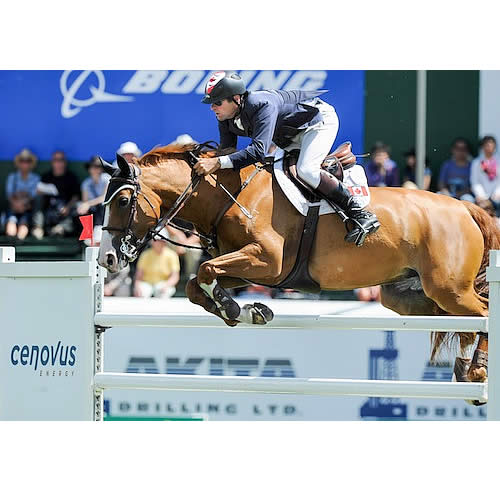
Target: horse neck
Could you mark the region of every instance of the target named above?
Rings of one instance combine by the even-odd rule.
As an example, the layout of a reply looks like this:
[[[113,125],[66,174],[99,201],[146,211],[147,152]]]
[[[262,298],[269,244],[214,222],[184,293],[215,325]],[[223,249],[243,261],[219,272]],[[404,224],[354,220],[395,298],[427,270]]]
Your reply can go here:
[[[168,211],[191,182],[191,168],[184,160],[170,159],[155,167],[143,169],[143,183],[147,190],[152,191],[161,201],[160,209],[163,216]],[[218,213],[222,210],[227,199],[227,195],[219,188],[217,188],[214,181],[209,177],[201,180],[199,186],[180,211],[178,217],[193,224],[202,232],[210,233]],[[218,178],[237,177],[234,172],[218,172]],[[227,183],[234,185],[234,181]]]

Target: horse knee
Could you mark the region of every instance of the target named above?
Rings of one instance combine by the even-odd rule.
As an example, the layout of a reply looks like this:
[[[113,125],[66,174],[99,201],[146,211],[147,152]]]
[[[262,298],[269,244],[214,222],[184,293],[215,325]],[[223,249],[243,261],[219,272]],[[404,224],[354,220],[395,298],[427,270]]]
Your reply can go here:
[[[188,298],[194,304],[202,306],[207,311],[212,313],[216,313],[217,309],[216,305],[203,291],[199,285],[196,278],[193,278],[186,283],[185,291]]]
[[[209,262],[211,261],[206,261],[199,266],[197,278],[193,278],[199,283],[207,284],[211,284],[216,278],[216,274],[214,266]]]

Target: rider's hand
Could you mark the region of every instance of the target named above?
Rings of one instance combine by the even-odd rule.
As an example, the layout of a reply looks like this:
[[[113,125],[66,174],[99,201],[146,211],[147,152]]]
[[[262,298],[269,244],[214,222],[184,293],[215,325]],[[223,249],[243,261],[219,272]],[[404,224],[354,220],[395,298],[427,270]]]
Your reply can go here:
[[[220,168],[221,164],[218,158],[201,158],[198,162],[194,167],[195,172],[200,175],[205,176],[214,172]]]

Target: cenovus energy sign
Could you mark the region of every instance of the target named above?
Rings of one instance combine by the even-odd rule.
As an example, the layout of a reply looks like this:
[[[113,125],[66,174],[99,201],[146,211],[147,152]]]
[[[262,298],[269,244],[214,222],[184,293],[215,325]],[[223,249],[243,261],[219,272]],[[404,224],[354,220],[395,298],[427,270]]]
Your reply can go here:
[[[179,134],[190,134],[196,141],[218,140],[217,122],[209,107],[201,103],[205,82],[211,70],[194,70],[116,71],[108,70],[14,71],[0,71],[0,106],[2,110],[0,133],[2,139],[1,160],[12,159],[23,147],[29,147],[42,159],[48,159],[54,149],[63,149],[72,160],[88,160],[91,155],[98,154],[111,159],[120,143],[129,140],[135,141],[143,152],[157,145],[172,142]],[[340,119],[340,128],[336,144],[350,139],[356,151],[361,151],[363,144],[364,98],[364,71],[291,70],[238,70],[250,90],[275,89],[330,90],[323,98],[335,107]]]

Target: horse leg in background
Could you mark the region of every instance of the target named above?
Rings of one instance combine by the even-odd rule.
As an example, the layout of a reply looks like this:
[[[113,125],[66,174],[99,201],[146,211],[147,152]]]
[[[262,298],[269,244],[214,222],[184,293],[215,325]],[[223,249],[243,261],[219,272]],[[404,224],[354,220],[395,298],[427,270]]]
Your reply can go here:
[[[234,301],[225,288],[218,283],[217,278],[239,278],[251,281],[255,281],[279,275],[278,265],[273,265],[273,260],[260,244],[252,243],[237,251],[222,255],[201,264],[198,273],[198,283],[208,297],[217,305],[218,309],[224,320],[239,322],[251,324],[265,324],[273,319],[273,312],[265,305],[260,303],[246,304],[241,307]]]
[[[381,285],[381,303],[386,307],[402,315],[447,315],[449,314],[438,306],[435,302],[425,295],[419,287],[401,289],[401,284],[397,284]],[[474,372],[470,380],[468,374],[471,364],[471,358],[466,358],[457,356],[455,360],[454,369],[454,375],[457,382],[464,382],[474,380],[481,379],[484,374]],[[474,343],[474,334],[460,334],[460,345],[462,357],[468,346]],[[487,338],[486,345],[480,341],[482,349],[486,349],[486,360],[487,358]],[[434,335],[440,335],[442,339],[446,334],[442,332],[434,332]],[[484,356],[479,356],[479,359],[484,359]],[[433,350],[433,355],[438,347]],[[479,402],[470,402],[476,404]]]
[[[487,378],[488,352],[488,337],[485,335],[479,334],[479,339],[477,347],[474,353],[470,367],[468,371],[468,380],[475,382],[484,382]]]
[[[434,280],[431,283],[427,277],[427,282],[423,280],[424,291],[444,310],[451,315],[483,316],[488,316],[488,303],[486,299],[477,294],[474,288],[472,279],[467,288],[463,287],[457,287],[453,288],[453,283],[445,280]],[[479,344],[468,371],[468,379],[472,382],[484,382],[487,378],[487,349],[488,345],[486,337],[480,335]],[[462,350],[474,342],[474,335],[461,333],[460,336]]]

